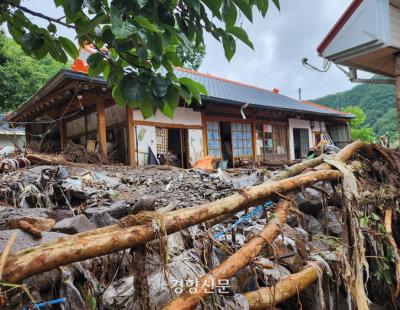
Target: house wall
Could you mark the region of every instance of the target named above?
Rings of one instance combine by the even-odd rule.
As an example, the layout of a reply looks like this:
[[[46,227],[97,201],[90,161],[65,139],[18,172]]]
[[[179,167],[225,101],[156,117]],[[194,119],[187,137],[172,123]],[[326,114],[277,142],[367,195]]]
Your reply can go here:
[[[174,113],[174,117],[173,120],[162,114],[158,109],[155,116],[145,119],[144,119],[140,110],[133,110],[134,116],[134,121],[142,121],[169,124],[179,125],[196,126],[202,126],[201,117],[201,112],[193,111],[191,108],[177,107]]]
[[[390,21],[391,45],[396,47],[400,47],[400,8],[394,7],[396,6],[391,5],[390,8]]]
[[[125,109],[121,108],[117,105],[113,105],[105,109],[106,125],[108,127],[120,123],[124,122],[126,118],[126,114]],[[85,117],[83,116],[79,118],[66,123],[66,132],[67,138],[80,135],[85,135]],[[92,131],[96,131],[98,126],[97,123],[97,114],[98,113],[94,112],[87,115],[87,120],[88,132]]]
[[[150,147],[155,156],[156,154],[156,135],[155,126],[135,125],[135,133],[137,144],[136,154],[137,162],[139,166],[143,166],[148,164],[149,148]]]
[[[314,127],[315,128],[311,129],[309,120],[295,119],[290,118],[289,121],[289,143],[290,159],[293,160],[295,159],[294,146],[293,128],[303,128],[308,129],[309,141],[309,148],[313,148],[313,136],[312,132],[319,132],[320,130],[320,122],[318,121],[314,121]],[[326,131],[326,127],[324,122],[321,122],[321,125],[322,131]]]
[[[203,133],[201,129],[190,129],[188,130],[189,150],[189,161],[192,166],[197,160],[198,160],[204,157],[203,142]]]

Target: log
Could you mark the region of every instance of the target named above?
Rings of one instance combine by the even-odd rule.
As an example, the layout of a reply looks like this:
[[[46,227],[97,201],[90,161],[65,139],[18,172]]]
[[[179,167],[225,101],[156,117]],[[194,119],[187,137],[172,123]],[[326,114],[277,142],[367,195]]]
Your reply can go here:
[[[400,254],[395,240],[393,236],[392,225],[393,210],[391,209],[386,209],[385,212],[384,223],[385,229],[387,233],[387,237],[393,249],[393,251],[395,258],[396,280],[395,295],[396,299],[400,294]]]
[[[250,310],[257,310],[268,309],[296,295],[301,291],[313,283],[318,279],[318,269],[323,271],[324,267],[321,263],[313,262],[313,264],[305,268],[299,272],[286,277],[277,282],[275,286],[262,288],[258,290],[246,293],[244,295],[248,302]]]
[[[4,279],[11,283],[17,283],[28,277],[60,266],[111,253],[137,246],[155,239],[157,234],[150,221],[146,224],[126,228],[115,225],[87,232],[74,236],[61,238],[47,244],[43,244],[35,248],[27,249],[9,256],[4,271]],[[339,171],[327,170],[322,170],[266,184],[265,183],[245,189],[241,192],[210,203],[186,209],[173,211],[162,216],[166,232],[169,234],[206,221],[226,213],[242,210],[251,202],[261,202],[274,193],[282,193],[306,186],[322,180],[338,180],[341,175]]]
[[[157,235],[151,223],[126,228],[118,225],[113,225],[73,236],[61,238],[52,242],[41,245],[37,247],[21,251],[10,256],[7,260],[4,272],[4,279],[12,283],[17,283],[30,276],[70,263],[112,253],[139,245],[155,239]],[[240,211],[250,203],[262,202],[274,193],[283,193],[312,184],[318,181],[340,179],[340,171],[326,171],[322,170],[301,175],[291,178],[250,187],[241,192],[214,202],[191,208],[171,212],[163,215],[163,221],[166,233],[170,234],[225,214]],[[345,147],[337,156],[342,160],[348,160],[360,149],[370,150],[370,145],[357,141]],[[320,164],[317,169],[330,168],[328,164]]]
[[[242,249],[237,252],[207,274],[199,279],[196,293],[192,294],[184,293],[177,298],[164,308],[165,310],[174,309],[195,309],[198,303],[213,292],[209,288],[221,279],[229,279],[237,272],[249,263],[251,259],[258,255],[260,248],[258,248],[259,244],[257,242],[258,237],[255,237],[255,241],[251,240],[242,247]],[[365,143],[360,141],[356,141],[342,149],[337,156],[337,159],[345,162],[355,155],[358,150],[367,150],[371,147]],[[269,224],[263,229],[264,235],[258,235],[267,242],[271,242],[275,239],[279,232],[279,230],[275,231],[270,227],[275,227],[274,223]],[[323,163],[315,167],[314,170],[327,171],[322,169],[331,169],[331,165]],[[283,212],[280,208],[277,211],[279,212],[278,219],[283,222],[286,220],[287,213]]]
[[[285,222],[291,202],[282,200],[278,205],[274,213],[275,214],[274,219],[267,224],[258,235],[253,238],[243,246],[236,252],[229,257],[221,264],[204,276],[199,279],[196,285],[196,293],[185,293],[162,309],[167,310],[179,309],[183,310],[196,308],[198,303],[213,291],[220,280],[229,279],[235,275],[240,270],[249,264],[249,262],[258,256],[264,245],[269,244],[279,235],[282,226]]]

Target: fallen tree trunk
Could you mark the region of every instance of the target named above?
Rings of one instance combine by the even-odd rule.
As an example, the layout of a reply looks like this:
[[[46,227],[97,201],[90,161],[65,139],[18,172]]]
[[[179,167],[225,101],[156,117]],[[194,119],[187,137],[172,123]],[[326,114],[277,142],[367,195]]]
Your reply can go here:
[[[393,210],[391,209],[386,209],[385,212],[384,223],[385,229],[387,233],[387,237],[393,249],[394,256],[395,258],[396,278],[395,297],[398,297],[400,294],[400,254],[395,240],[393,236],[392,225]]]
[[[163,309],[195,309],[198,303],[212,293],[212,290],[207,290],[207,286],[209,288],[221,279],[229,279],[237,272],[249,263],[251,259],[257,256],[260,250],[258,241],[272,242],[279,233],[279,229],[275,231],[272,227],[278,227],[274,221],[273,223],[266,225],[262,232],[264,235],[260,235],[251,240],[237,252],[224,261],[224,262],[199,279],[199,284],[194,294],[184,293],[177,298]],[[368,151],[368,145],[361,141],[357,141],[343,148],[337,156],[338,159],[344,162],[353,157],[358,150],[363,149]],[[284,223],[286,219],[287,211],[282,213],[282,209],[278,209],[279,212],[278,217],[279,222]],[[330,170],[320,170],[323,169],[331,169],[331,165],[323,163],[314,168],[315,170],[328,171]]]
[[[196,289],[194,294],[190,293],[185,293],[165,307],[164,310],[182,309],[195,309],[198,303],[213,291],[221,279],[229,279],[235,275],[238,271],[248,265],[250,261],[259,255],[264,245],[271,243],[279,235],[282,226],[285,222],[291,202],[283,200],[277,206],[272,220],[266,225],[264,227],[260,233],[249,241],[236,252],[229,257],[221,264],[215,268],[196,282]]]
[[[154,240],[157,234],[150,219],[147,224],[125,228],[123,227],[108,229],[98,229],[75,236],[61,238],[48,244],[44,244],[38,247],[21,251],[10,256],[7,261],[4,273],[4,280],[13,283],[17,283],[26,278],[41,272],[50,270],[59,266],[115,252],[136,246]],[[165,231],[170,234],[188,227],[201,223],[229,212],[238,211],[244,208],[251,202],[261,202],[274,193],[282,193],[313,184],[318,181],[339,179],[341,175],[339,171],[324,170],[322,171],[312,172],[283,180],[250,187],[238,193],[211,203],[181,210],[174,211],[162,216]]]
[[[250,310],[257,310],[268,309],[296,295],[301,291],[313,283],[318,279],[318,270],[324,270],[324,265],[313,261],[313,265],[311,265],[299,272],[286,277],[277,282],[275,286],[262,288],[258,290],[246,293],[244,295],[248,302]]]

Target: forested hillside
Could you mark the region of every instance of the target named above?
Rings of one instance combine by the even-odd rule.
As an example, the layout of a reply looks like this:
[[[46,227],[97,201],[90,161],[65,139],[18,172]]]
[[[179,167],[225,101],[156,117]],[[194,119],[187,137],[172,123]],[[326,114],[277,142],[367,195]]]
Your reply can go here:
[[[66,64],[59,63],[47,56],[40,60],[38,60],[26,55],[18,45],[11,39],[5,36],[4,32],[0,28],[0,112],[6,112],[15,110],[21,104],[32,95],[51,77]]]
[[[392,85],[385,85],[364,84],[356,86],[350,90],[313,100],[318,103],[337,109],[341,109],[348,106],[358,106],[365,112],[366,116],[365,126],[372,128],[376,136],[379,136],[389,132],[392,143],[397,139],[397,127],[395,101],[395,87]]]

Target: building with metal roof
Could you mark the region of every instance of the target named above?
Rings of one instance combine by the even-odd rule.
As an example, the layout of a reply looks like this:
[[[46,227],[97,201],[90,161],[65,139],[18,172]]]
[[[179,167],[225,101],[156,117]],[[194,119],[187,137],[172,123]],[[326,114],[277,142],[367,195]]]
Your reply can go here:
[[[202,104],[194,103],[188,106],[182,101],[171,120],[159,111],[153,116],[144,120],[140,110],[117,107],[105,80],[101,78],[93,78],[82,72],[64,69],[59,72],[8,118],[12,124],[19,124],[25,127],[29,147],[43,152],[59,152],[67,147],[68,143],[82,144],[94,151],[102,153],[105,158],[113,153],[114,161],[130,164],[167,163],[186,168],[191,166],[198,160],[208,155],[228,166],[237,166],[247,162],[268,163],[282,163],[305,157],[309,149],[315,145],[322,139],[332,139],[339,147],[351,141],[348,123],[353,116],[312,102],[296,100],[283,95],[276,88],[272,91],[183,68],[176,68],[177,77],[188,77],[204,85],[208,92],[208,96],[202,96]]]
[[[0,150],[4,148],[5,147],[10,147],[8,146],[15,147],[21,149],[24,147],[25,143],[25,131],[23,127],[21,126],[15,128],[11,127],[9,123],[8,122],[7,115],[5,114],[0,114]]]

